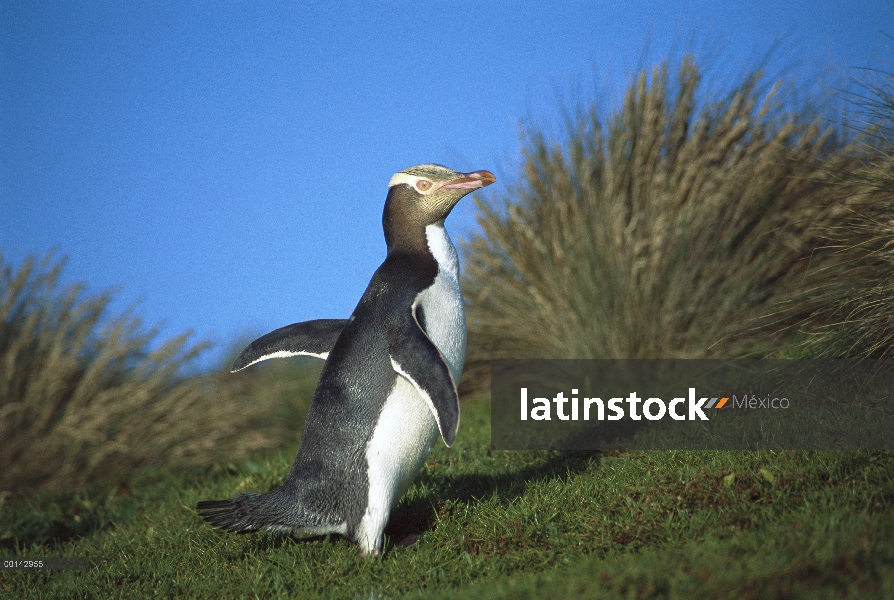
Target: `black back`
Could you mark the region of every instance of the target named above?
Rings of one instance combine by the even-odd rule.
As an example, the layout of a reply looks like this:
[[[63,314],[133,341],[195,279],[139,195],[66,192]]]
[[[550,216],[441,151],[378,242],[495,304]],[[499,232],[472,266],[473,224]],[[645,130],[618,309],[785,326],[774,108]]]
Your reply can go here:
[[[389,253],[384,263],[379,267],[330,354],[323,370],[310,408],[297,457],[285,485],[301,482],[294,488],[302,504],[313,511],[329,515],[345,515],[350,526],[359,523],[367,503],[369,484],[366,472],[366,447],[373,434],[380,413],[397,377],[389,358],[389,340],[414,326],[411,307],[418,294],[433,284],[438,272],[437,263],[430,254],[409,253],[396,250]],[[340,489],[332,488],[335,481],[340,482]]]

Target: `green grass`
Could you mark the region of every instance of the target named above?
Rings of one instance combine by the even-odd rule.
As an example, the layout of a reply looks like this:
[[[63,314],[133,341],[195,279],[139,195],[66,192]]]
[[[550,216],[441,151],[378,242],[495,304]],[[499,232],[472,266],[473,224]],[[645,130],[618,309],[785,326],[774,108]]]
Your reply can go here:
[[[339,537],[302,541],[259,534],[241,536],[213,530],[194,514],[195,501],[278,486],[290,467],[295,447],[258,459],[175,475],[163,470],[147,472],[127,488],[104,494],[50,493],[9,500],[0,517],[0,535],[5,556],[90,556],[90,571],[0,572],[0,590],[12,598],[122,596],[359,598],[400,596],[480,598],[601,597],[890,597],[894,590],[894,453],[795,452],[634,452],[603,455],[543,452],[501,452],[489,450],[489,405],[478,400],[464,404],[463,426],[454,448],[438,446],[410,491],[391,516],[383,559],[361,559],[355,546]],[[416,543],[404,548],[397,542],[418,534]]]

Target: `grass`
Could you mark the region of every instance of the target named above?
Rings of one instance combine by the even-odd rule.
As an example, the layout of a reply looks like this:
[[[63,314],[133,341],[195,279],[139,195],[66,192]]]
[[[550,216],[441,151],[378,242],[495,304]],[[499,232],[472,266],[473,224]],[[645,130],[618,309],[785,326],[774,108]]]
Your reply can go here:
[[[259,534],[240,536],[211,530],[192,509],[196,500],[277,486],[290,466],[295,447],[260,458],[177,475],[161,470],[144,474],[128,488],[97,496],[65,493],[13,499],[3,510],[0,525],[6,556],[90,556],[90,571],[0,572],[0,590],[12,597],[138,596],[356,598],[383,597],[533,598],[542,597],[889,597],[894,590],[894,457],[893,453],[793,452],[636,452],[605,455],[490,451],[487,402],[478,399],[464,404],[464,428],[453,449],[440,445],[390,519],[385,556],[379,560],[361,559],[355,546],[338,537],[302,541]],[[419,540],[406,548],[396,543],[416,534]]]
[[[222,374],[185,376],[185,371],[205,345],[189,343],[187,333],[153,348],[157,330],[147,329],[134,314],[109,315],[110,292],[89,296],[82,285],[63,286],[60,282],[65,262],[48,255],[41,261],[28,258],[16,269],[0,257],[0,439],[0,493],[30,493],[41,487],[59,490],[124,481],[142,468],[155,465],[181,466],[200,465],[225,457],[239,458],[281,446],[293,438],[281,425],[281,418],[306,409],[308,386],[315,386],[315,366],[305,378],[296,362],[273,366],[278,376],[268,380],[260,370],[237,378]],[[284,399],[300,397],[306,406],[293,407]]]
[[[842,143],[816,117],[793,111],[785,82],[765,82],[757,71],[724,95],[711,98],[702,92],[702,73],[690,57],[670,75],[667,65],[637,75],[620,108],[606,120],[597,106],[579,112],[562,141],[553,141],[535,129],[527,132],[523,171],[506,196],[478,201],[480,232],[464,243],[463,291],[468,303],[469,349],[467,359],[468,383],[482,385],[488,361],[495,358],[724,358],[766,354],[791,339],[791,327],[816,309],[810,290],[817,285],[810,274],[841,258],[821,249],[823,232],[835,226],[847,209],[839,189],[830,184],[829,168],[847,168]]]
[[[860,143],[853,150],[853,169],[844,170],[830,166],[828,172],[840,194],[849,198],[849,212],[837,225],[822,232],[825,245],[841,258],[834,267],[821,272],[823,280],[810,292],[820,300],[814,313],[804,322],[803,329],[811,334],[798,350],[809,356],[875,358],[894,358],[894,227],[894,123],[894,72],[871,70],[867,79],[857,82],[857,91],[850,97],[860,124]]]

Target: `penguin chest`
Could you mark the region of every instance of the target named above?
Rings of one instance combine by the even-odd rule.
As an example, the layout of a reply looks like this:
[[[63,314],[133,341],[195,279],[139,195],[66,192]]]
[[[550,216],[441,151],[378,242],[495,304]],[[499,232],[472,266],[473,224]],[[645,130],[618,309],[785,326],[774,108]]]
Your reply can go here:
[[[432,285],[421,292],[417,299],[418,305],[422,307],[427,335],[438,348],[444,357],[458,385],[463,367],[467,337],[463,300],[459,284],[458,259],[456,251],[443,227],[436,225],[431,225],[426,228],[428,246],[438,265],[438,273]]]

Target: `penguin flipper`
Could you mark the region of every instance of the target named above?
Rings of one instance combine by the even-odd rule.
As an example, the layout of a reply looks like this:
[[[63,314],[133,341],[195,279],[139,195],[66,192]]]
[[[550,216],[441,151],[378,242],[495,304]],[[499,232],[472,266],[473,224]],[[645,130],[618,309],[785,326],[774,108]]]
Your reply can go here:
[[[258,362],[273,358],[303,355],[326,359],[329,353],[348,321],[344,319],[319,319],[292,324],[275,330],[255,340],[242,351],[235,360],[231,368],[231,372],[236,372]]]
[[[459,409],[457,388],[451,372],[442,354],[424,331],[417,319],[414,311],[411,318],[405,327],[397,327],[392,330],[389,337],[389,351],[392,368],[410,383],[428,404],[437,423],[441,436],[448,447],[452,444],[457,434],[459,422]]]

